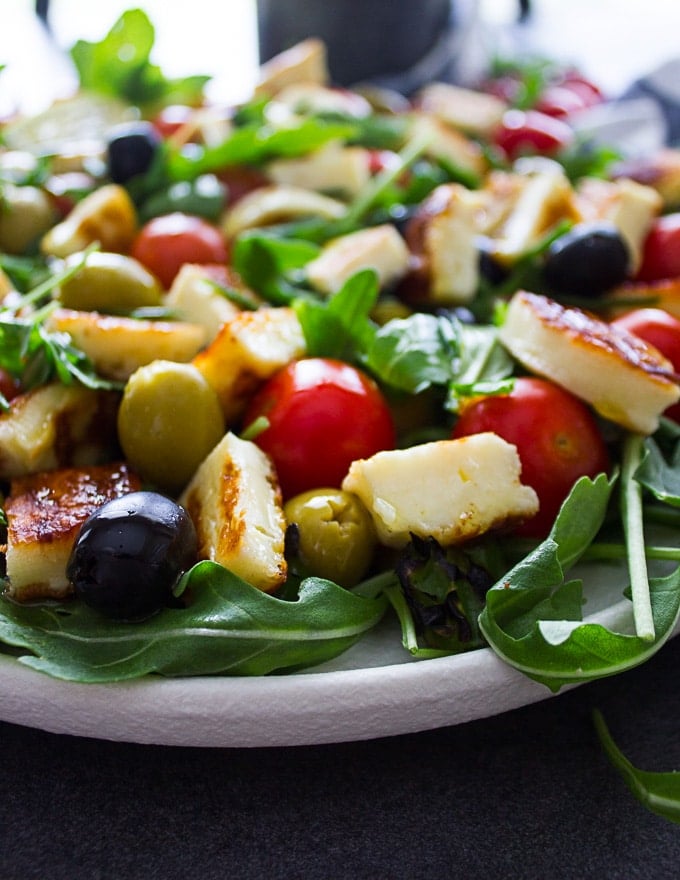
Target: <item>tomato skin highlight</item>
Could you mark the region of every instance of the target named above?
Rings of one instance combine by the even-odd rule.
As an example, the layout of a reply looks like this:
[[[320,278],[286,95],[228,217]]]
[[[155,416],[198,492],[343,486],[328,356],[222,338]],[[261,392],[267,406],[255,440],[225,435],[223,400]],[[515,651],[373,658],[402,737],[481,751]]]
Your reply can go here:
[[[680,373],[680,320],[664,310],[657,308],[645,308],[634,310],[612,321],[612,326],[625,330],[639,337],[653,346],[671,362],[676,373]],[[667,408],[664,412],[664,416],[680,423],[680,403],[676,403]]]
[[[219,230],[203,218],[178,212],[153,218],[146,223],[137,234],[131,249],[131,255],[156,276],[167,290],[184,263],[226,263],[227,259],[226,245]]]
[[[552,155],[569,145],[573,139],[573,131],[567,123],[560,119],[535,110],[524,111],[513,109],[505,113],[501,124],[494,134],[493,141],[511,161],[525,154]]]
[[[322,358],[306,358],[292,363],[273,376],[252,399],[243,421],[244,428],[263,415],[269,420],[269,427],[255,438],[255,442],[271,457],[276,468],[284,498],[292,497],[309,489],[325,487],[339,488],[353,460],[368,457],[381,450],[394,448],[396,440],[390,409],[378,386],[360,370],[337,360]]]
[[[517,529],[517,533],[529,537],[546,537],[561,505],[577,479],[583,476],[593,477],[609,468],[609,456],[597,422],[585,404],[569,392],[546,380],[530,377],[519,377],[509,394],[474,399],[464,406],[451,435],[456,438],[491,430],[517,447],[522,467],[521,481],[535,490],[539,498],[540,508],[536,515]]]
[[[661,216],[655,219],[644,241],[641,264],[636,276],[637,281],[656,281],[680,276],[680,212]]]

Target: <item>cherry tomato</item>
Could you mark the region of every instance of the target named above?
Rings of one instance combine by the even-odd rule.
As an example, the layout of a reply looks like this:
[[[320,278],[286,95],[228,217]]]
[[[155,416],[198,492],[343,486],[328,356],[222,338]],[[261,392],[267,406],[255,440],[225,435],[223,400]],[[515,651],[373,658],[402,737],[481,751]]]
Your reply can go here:
[[[226,245],[219,230],[204,219],[191,215],[176,212],[151,219],[141,229],[134,240],[130,254],[154,274],[167,290],[184,263],[225,263],[227,259]]]
[[[215,176],[226,186],[229,205],[233,205],[246,195],[255,190],[271,183],[263,172],[256,168],[243,165],[244,166],[229,166],[218,170]]]
[[[551,85],[544,90],[537,103],[535,109],[552,117],[563,118],[573,113],[588,108],[588,104],[578,92],[563,85]]]
[[[632,311],[612,321],[612,326],[618,327],[636,335],[655,347],[671,362],[675,371],[680,373],[680,320],[664,310],[656,308],[645,308]],[[676,403],[665,410],[664,415],[669,418],[680,423],[680,403]]]
[[[494,143],[504,152],[508,159],[513,160],[524,154],[552,155],[569,145],[573,139],[573,132],[570,126],[561,120],[535,110],[524,111],[513,109],[505,113],[501,124],[493,136]]]
[[[549,531],[560,507],[576,480],[582,476],[593,477],[609,468],[607,449],[595,419],[585,404],[567,391],[546,380],[530,377],[515,379],[513,390],[508,394],[474,399],[464,408],[453,430],[453,437],[460,437],[491,430],[517,447],[522,467],[522,481],[532,487],[539,497],[540,511],[517,530],[521,535],[543,538]]]
[[[172,136],[190,121],[195,112],[195,108],[187,105],[178,104],[165,106],[152,121],[153,126],[161,137],[166,139]]]
[[[381,450],[395,448],[395,431],[389,407],[377,385],[367,376],[352,366],[333,359],[307,358],[292,363],[273,376],[254,397],[245,415],[244,425],[249,425],[258,417],[267,417],[270,426],[256,437],[255,442],[272,457],[285,499],[314,488],[335,488],[340,486],[353,460],[368,457]]]
[[[680,276],[680,213],[673,213],[656,218],[646,237],[643,247],[642,261],[636,276],[638,280],[647,281],[653,281]]]

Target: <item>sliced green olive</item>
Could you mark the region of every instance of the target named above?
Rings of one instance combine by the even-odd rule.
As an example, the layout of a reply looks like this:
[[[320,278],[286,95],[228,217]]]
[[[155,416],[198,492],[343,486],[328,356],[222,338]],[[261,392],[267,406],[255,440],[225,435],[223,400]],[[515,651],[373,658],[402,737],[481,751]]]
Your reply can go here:
[[[297,525],[299,540],[298,552],[301,561],[311,574],[332,580],[344,587],[351,587],[361,580],[371,563],[376,543],[376,536],[371,516],[357,497],[340,489],[316,489],[294,496],[284,505],[284,512],[288,523]]]
[[[135,259],[120,254],[96,251],[88,255],[83,267],[60,286],[59,299],[64,308],[119,314],[138,308],[161,305],[162,299],[159,281]],[[66,259],[66,267],[78,263],[82,258],[80,254],[74,254]]]
[[[2,204],[0,208],[0,251],[17,255],[23,254],[52,226],[56,219],[56,213],[50,197],[41,189],[31,186],[19,186],[6,182],[2,188]]]
[[[128,461],[144,480],[171,494],[177,493],[188,483],[198,466],[223,436],[225,428],[222,412],[217,395],[194,365],[159,360],[138,369],[128,380],[118,413],[118,434],[121,447]]]

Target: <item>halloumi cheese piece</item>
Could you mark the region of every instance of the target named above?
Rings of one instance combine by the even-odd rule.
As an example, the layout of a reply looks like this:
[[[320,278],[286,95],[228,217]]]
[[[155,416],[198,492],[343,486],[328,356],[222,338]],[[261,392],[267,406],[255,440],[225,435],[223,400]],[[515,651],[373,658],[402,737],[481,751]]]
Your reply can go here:
[[[426,145],[424,151],[425,155],[448,164],[454,169],[479,177],[487,170],[487,162],[478,143],[470,139],[459,131],[449,127],[432,116],[421,114],[413,114],[410,123],[410,140],[417,140],[422,139]]]
[[[458,184],[445,184],[437,187],[423,203],[409,230],[413,230],[414,242],[407,232],[407,237],[416,258],[414,262],[422,261],[422,270],[427,278],[427,302],[438,305],[457,305],[469,302],[477,292],[480,278],[476,223],[479,206],[479,200],[477,194]],[[415,272],[420,273],[420,267],[416,265]]]
[[[488,137],[501,122],[508,105],[504,100],[496,96],[442,82],[435,82],[423,87],[418,96],[418,103],[421,108],[451,126],[472,135]]]
[[[275,184],[256,189],[244,196],[234,205],[226,211],[221,225],[223,233],[227,238],[232,238],[246,230],[259,228],[306,217],[319,217],[325,219],[339,219],[347,212],[347,206],[341,201],[299,186]]]
[[[92,390],[79,385],[66,385],[50,383],[13,398],[9,411],[0,414],[0,478],[6,479],[67,466],[93,464],[108,460],[115,453],[116,439],[116,418],[119,396],[114,392]]]
[[[654,189],[658,192],[662,199],[664,209],[677,209],[680,205],[680,148],[663,148],[652,154],[643,156],[634,156],[619,163],[614,168],[612,174],[613,179],[627,178]]]
[[[47,322],[48,329],[68,333],[75,346],[86,354],[100,375],[116,381],[125,381],[140,367],[158,359],[188,363],[206,343],[206,332],[201,324],[176,321],[159,321],[143,320],[68,309],[56,309],[51,314]]]
[[[6,567],[9,584],[8,594],[17,601],[62,598],[74,591],[66,576],[67,563],[81,524],[103,503],[139,489],[142,483],[124,462],[83,468],[70,468],[38,473],[13,480],[5,507],[8,524],[7,535]]]
[[[405,449],[382,451],[369,458],[353,462],[342,484],[344,490],[356,494],[370,512],[380,541],[388,546],[400,547],[409,542],[411,533],[423,538],[433,537],[443,546],[463,543],[489,531],[514,526],[538,512],[538,499],[533,489],[521,483],[521,466],[516,447],[490,431],[457,439],[431,442]]]
[[[242,312],[224,324],[211,344],[193,359],[194,364],[218,394],[227,425],[233,424],[242,414],[254,390],[269,377],[292,361],[303,356],[306,350],[304,335],[298,317],[292,309],[287,307],[271,308],[267,307],[251,312]]]
[[[603,300],[607,307],[607,315],[612,318],[629,311],[633,308],[651,307],[664,310],[680,320],[680,277],[675,277],[648,282],[636,281],[630,281],[625,283],[609,292]],[[630,305],[635,302],[635,306]]]
[[[322,40],[311,37],[278,54],[261,65],[257,84],[254,91],[256,97],[273,95],[290,85],[300,83],[311,83],[325,86],[329,80],[326,47]]]
[[[409,267],[410,255],[404,240],[393,226],[387,224],[363,229],[334,239],[325,246],[320,255],[305,266],[307,279],[313,288],[322,293],[329,294],[337,292],[351,276],[364,269],[373,269],[377,274],[380,287],[386,287],[395,283],[405,275]]]
[[[284,550],[286,524],[278,482],[271,462],[267,455],[252,442],[241,439],[228,432],[203,462],[180,498],[180,502],[190,515],[197,532],[199,558],[216,561],[250,584],[266,592],[272,592],[285,581],[287,572]]]
[[[242,281],[230,267],[217,266],[215,272],[211,266],[187,263],[180,268],[165,298],[165,305],[169,308],[183,321],[202,326],[205,332],[205,340],[207,344],[214,339],[223,323],[232,318],[242,310],[237,303],[220,292],[218,285],[222,285],[233,289],[254,305],[259,301],[256,295],[245,287]]]
[[[597,179],[587,178],[580,181],[578,188],[578,206],[585,220],[606,220],[612,222],[618,229],[629,250],[631,257],[631,275],[635,274],[641,263],[643,245],[654,219],[661,211],[663,204],[662,198],[656,190],[651,187],[640,184],[632,180],[624,179],[615,182]]]
[[[332,113],[355,118],[364,118],[370,115],[372,111],[370,103],[362,96],[355,92],[325,86],[310,82],[301,82],[288,85],[276,93],[275,102],[286,106],[292,113],[304,115]]]
[[[565,220],[577,222],[581,219],[576,203],[575,194],[563,170],[555,163],[546,163],[537,170],[527,174],[513,206],[500,227],[494,235],[493,246],[494,256],[502,262],[512,262],[528,250],[561,221]]]
[[[680,390],[672,365],[658,350],[632,334],[616,328],[577,308],[569,308],[543,296],[521,291],[514,295],[509,305],[499,338],[512,355],[530,371],[550,379],[592,405],[599,414],[633,432],[652,434],[658,426],[660,413],[680,398]]]
[[[366,148],[358,146],[345,146],[339,142],[332,142],[319,149],[303,157],[277,159],[267,164],[265,171],[268,177],[279,185],[303,188],[321,193],[331,193],[349,199],[353,198],[360,194],[371,179],[370,154]]]
[[[41,240],[40,247],[43,254],[65,258],[70,255],[84,250],[93,243],[99,242],[102,252],[128,253],[137,231],[137,212],[131,198],[123,186],[116,184],[108,184],[95,190],[84,197],[61,222],[52,227]]]

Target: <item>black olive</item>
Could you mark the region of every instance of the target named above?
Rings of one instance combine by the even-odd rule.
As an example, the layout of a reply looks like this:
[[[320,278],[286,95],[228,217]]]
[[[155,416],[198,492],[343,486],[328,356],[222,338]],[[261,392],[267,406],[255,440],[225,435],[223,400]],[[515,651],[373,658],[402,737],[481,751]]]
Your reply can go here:
[[[491,242],[485,237],[480,236],[477,240],[479,270],[481,277],[492,285],[497,285],[505,281],[509,274],[507,269],[493,256]]]
[[[114,183],[123,184],[138,175],[145,173],[151,165],[156,154],[160,141],[160,136],[150,122],[143,121],[119,125],[112,130],[107,145],[107,157],[109,176]]]
[[[613,223],[579,223],[554,241],[549,248],[543,269],[544,280],[553,294],[576,296],[597,296],[625,281],[630,271],[631,253],[617,228]]]
[[[171,601],[173,589],[182,574],[195,562],[197,554],[197,539],[193,523],[184,509],[169,498],[154,492],[140,491],[126,495],[103,504],[83,524],[76,539],[67,567],[67,575],[78,598],[107,617],[124,620],[139,620],[147,618]]]

